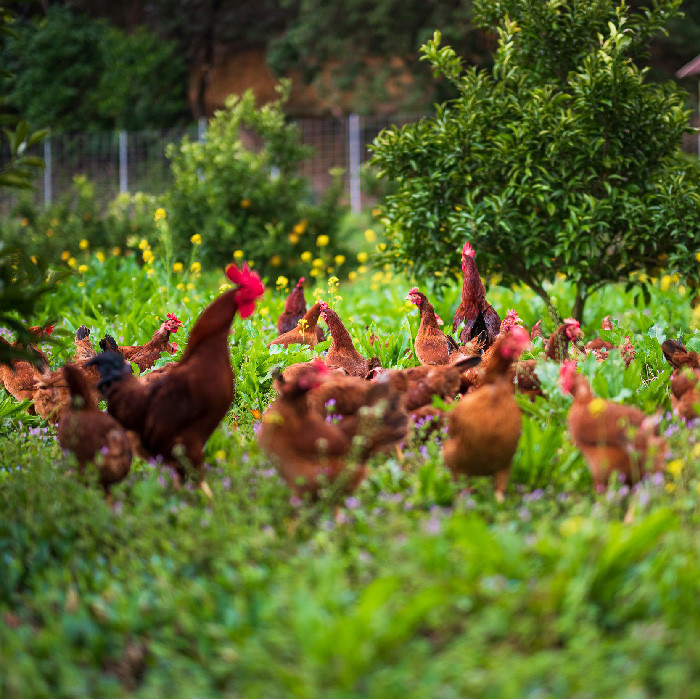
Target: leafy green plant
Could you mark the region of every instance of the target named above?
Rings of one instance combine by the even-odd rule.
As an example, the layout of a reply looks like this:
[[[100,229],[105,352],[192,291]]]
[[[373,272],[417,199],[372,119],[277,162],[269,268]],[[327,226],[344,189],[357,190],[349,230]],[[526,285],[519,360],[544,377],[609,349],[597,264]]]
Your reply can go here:
[[[289,86],[283,83],[280,99],[256,109],[253,91],[248,91],[242,96],[229,96],[226,108],[218,112],[209,123],[205,142],[192,142],[186,137],[180,144],[169,147],[167,153],[172,162],[174,181],[166,207],[171,224],[176,253],[186,249],[192,236],[200,236],[202,243],[202,263],[211,266],[230,261],[236,252],[245,259],[251,261],[266,275],[292,275],[306,273],[313,258],[319,260],[317,266],[324,271],[331,266],[335,272],[344,265],[348,255],[346,243],[336,235],[343,208],[338,205],[341,192],[340,173],[318,205],[313,204],[308,180],[298,174],[299,166],[309,154],[309,148],[301,143],[298,127],[285,122],[282,105],[288,94]]]
[[[452,48],[441,45],[440,32],[422,48],[424,59],[456,88],[460,96],[438,106],[435,117],[383,131],[375,141],[372,162],[398,187],[382,207],[390,245],[384,258],[396,267],[408,268],[413,276],[432,278],[438,287],[445,283],[445,273],[459,271],[459,251],[466,239],[474,245],[482,273],[497,273],[504,283],[524,282],[542,298],[554,319],[569,314],[581,319],[590,294],[618,280],[649,290],[645,277],[629,278],[635,272],[655,273],[666,267],[697,283],[698,267],[694,258],[700,198],[700,167],[678,151],[682,135],[689,129],[684,95],[674,86],[650,83],[635,61],[680,5],[680,0],[663,0],[642,13],[632,14],[626,4],[605,0],[539,4],[513,0],[498,3],[475,2],[475,20],[498,31],[499,40],[492,70],[466,69]],[[562,306],[546,288],[560,271],[576,286],[572,305]]]

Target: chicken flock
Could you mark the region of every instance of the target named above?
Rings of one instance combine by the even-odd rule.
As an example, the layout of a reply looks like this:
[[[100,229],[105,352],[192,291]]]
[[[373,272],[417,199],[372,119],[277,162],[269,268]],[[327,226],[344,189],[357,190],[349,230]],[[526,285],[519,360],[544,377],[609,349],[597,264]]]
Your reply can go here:
[[[289,295],[277,323],[278,336],[267,346],[303,344],[313,348],[326,337],[319,321],[325,324],[332,343],[322,357],[273,370],[276,397],[263,415],[256,439],[294,495],[316,498],[324,487],[339,495],[353,492],[367,475],[369,458],[378,451],[400,453],[410,435],[420,441],[436,430],[446,430],[443,459],[453,476],[491,476],[495,500],[503,501],[522,428],[521,410],[515,395],[546,396],[536,372],[536,360],[520,360],[534,338],[542,338],[545,357],[560,365],[559,386],[573,398],[567,418],[571,439],[588,463],[596,490],[603,491],[614,471],[633,485],[649,472],[664,470],[667,446],[658,430],[660,415],[646,415],[640,409],[595,397],[585,377],[577,371],[577,359],[590,353],[603,362],[615,346],[599,337],[583,345],[580,323],[566,318],[546,340],[539,321],[528,332],[514,309],[502,320],[487,299],[470,242],[462,250],[463,283],[460,302],[453,319],[453,337],[441,329],[442,322],[426,295],[415,286],[405,299],[419,309],[420,323],[413,347],[419,366],[402,369],[382,368],[378,357],[364,358],[337,313],[321,300],[306,308],[302,277]],[[190,475],[210,499],[203,461],[204,445],[234,403],[235,380],[229,357],[229,334],[235,315],[247,318],[265,289],[255,272],[230,264],[225,272],[235,286],[212,302],[194,324],[181,359],[151,370],[163,353],[175,354],[176,346],[169,338],[183,325],[171,314],[144,346],[119,346],[109,334],[99,341],[100,353],[93,348],[88,327],[77,328],[73,361],[54,371],[37,345],[53,328],[31,328],[37,342],[27,347],[35,361],[16,360],[0,368],[0,380],[13,398],[32,401],[28,409],[55,424],[61,448],[74,454],[80,471],[93,462],[108,499],[111,485],[128,475],[133,453],[160,460],[174,471],[176,486]],[[661,348],[672,369],[670,389],[673,413],[687,420],[696,418],[700,394],[700,358],[677,341],[666,339]],[[628,365],[635,357],[629,337],[618,350]],[[99,398],[106,399],[107,412],[99,411]],[[134,377],[131,362],[142,372]],[[613,328],[607,316],[602,328]]]

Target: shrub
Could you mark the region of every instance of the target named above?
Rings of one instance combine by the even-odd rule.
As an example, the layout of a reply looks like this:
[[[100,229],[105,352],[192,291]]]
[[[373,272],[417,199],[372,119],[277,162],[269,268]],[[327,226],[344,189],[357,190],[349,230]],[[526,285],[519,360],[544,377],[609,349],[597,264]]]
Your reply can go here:
[[[662,0],[644,13],[631,14],[625,4],[606,0],[541,3],[511,0],[499,3],[475,2],[476,21],[498,30],[499,42],[492,70],[465,69],[452,48],[440,45],[440,32],[423,49],[423,58],[456,87],[460,96],[439,106],[435,117],[382,132],[375,141],[373,163],[398,185],[397,193],[387,196],[385,214],[392,245],[386,256],[396,267],[410,268],[415,275],[435,276],[437,285],[444,284],[446,274],[459,272],[461,246],[469,238],[477,251],[481,272],[498,272],[505,283],[524,282],[543,298],[556,318],[558,312],[545,287],[559,271],[577,284],[573,308],[559,311],[581,318],[589,294],[609,283],[668,266],[692,281],[698,279],[698,265],[693,258],[700,224],[700,168],[679,153],[681,137],[688,129],[683,93],[670,84],[652,84],[634,62],[653,36],[678,9],[679,0]],[[644,286],[643,276],[633,283]]]
[[[253,91],[248,91],[242,96],[229,96],[225,109],[218,112],[210,122],[205,142],[192,142],[187,137],[178,145],[171,145],[166,152],[172,163],[174,185],[169,193],[168,218],[171,223],[176,253],[181,254],[188,249],[191,236],[199,234],[202,240],[202,262],[219,267],[239,250],[239,256],[252,261],[265,274],[299,274],[308,271],[308,261],[302,260],[301,253],[305,251],[322,262],[316,268],[339,267],[333,261],[337,255],[346,255],[345,244],[337,235],[338,225],[344,209],[338,204],[341,191],[340,173],[335,173],[335,184],[326,192],[318,205],[313,204],[309,181],[298,173],[299,167],[311,150],[301,143],[298,127],[286,123],[281,107],[288,94],[288,85],[283,85],[280,99],[256,110]]]

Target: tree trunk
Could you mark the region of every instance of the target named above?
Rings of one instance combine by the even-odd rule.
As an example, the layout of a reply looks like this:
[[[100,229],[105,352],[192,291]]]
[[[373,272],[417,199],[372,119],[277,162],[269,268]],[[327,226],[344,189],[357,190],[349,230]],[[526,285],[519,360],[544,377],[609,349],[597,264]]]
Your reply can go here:
[[[544,288],[544,287],[533,281],[528,281],[525,283],[532,288],[539,297],[543,299],[549,315],[555,326],[559,326],[564,321],[555,306],[553,301]]]
[[[584,309],[587,297],[583,295],[582,291],[578,287],[573,308],[573,318],[577,319],[583,326],[583,317]]]

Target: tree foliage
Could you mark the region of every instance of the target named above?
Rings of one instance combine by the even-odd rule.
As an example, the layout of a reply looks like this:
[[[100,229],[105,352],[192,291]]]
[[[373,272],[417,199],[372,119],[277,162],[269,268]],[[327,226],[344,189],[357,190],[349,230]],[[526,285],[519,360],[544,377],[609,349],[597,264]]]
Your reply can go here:
[[[28,20],[21,25],[2,55],[17,77],[8,94],[9,102],[33,125],[48,124],[54,131],[66,131],[117,128],[137,129],[173,126],[186,112],[186,72],[184,60],[177,55],[174,43],[164,42],[143,28],[127,34],[101,20],[93,20],[66,7],[51,6],[44,18]]]
[[[562,272],[578,286],[574,308],[557,311],[582,316],[587,295],[610,282],[631,280],[643,286],[644,275],[668,265],[691,280],[698,280],[697,251],[700,226],[700,167],[679,153],[679,144],[689,122],[683,94],[674,84],[651,84],[636,63],[651,39],[677,11],[681,0],[662,0],[640,13],[632,14],[625,4],[606,0],[554,0],[544,3],[510,0],[492,3],[480,0],[474,5],[479,23],[497,28],[499,39],[492,70],[466,69],[452,47],[442,46],[439,33],[423,47],[423,59],[456,87],[460,96],[437,107],[436,117],[382,132],[375,142],[373,163],[398,184],[396,193],[387,198],[385,214],[392,246],[386,257],[400,268],[408,265],[416,276],[436,276],[439,285],[446,275],[459,272],[461,246],[469,238],[477,252],[480,270],[498,273],[506,283],[525,282],[553,307],[544,285]]]
[[[44,263],[38,257],[33,260],[18,248],[8,247],[0,240],[0,325],[15,331],[15,339],[21,343],[31,342],[32,338],[24,322],[19,320],[20,317],[28,318],[33,315],[40,296],[51,288],[58,278],[49,273]],[[0,188],[17,189],[30,189],[37,172],[44,166],[43,159],[28,155],[28,149],[40,142],[46,135],[46,131],[31,132],[26,122],[8,108],[4,89],[0,95],[0,123],[3,127],[0,137],[0,147],[10,155],[0,166]],[[5,47],[7,41],[15,38],[15,15],[5,3],[0,5],[0,54]],[[20,348],[12,347],[6,343],[0,343],[0,363],[6,363],[15,358],[24,358],[27,354]],[[12,84],[14,77],[11,72],[4,70],[0,73],[5,89]]]

